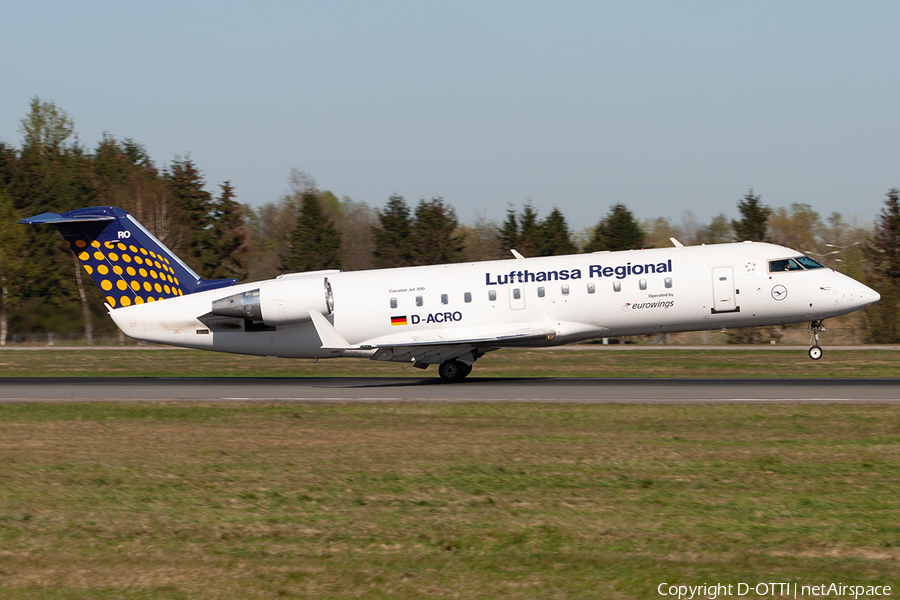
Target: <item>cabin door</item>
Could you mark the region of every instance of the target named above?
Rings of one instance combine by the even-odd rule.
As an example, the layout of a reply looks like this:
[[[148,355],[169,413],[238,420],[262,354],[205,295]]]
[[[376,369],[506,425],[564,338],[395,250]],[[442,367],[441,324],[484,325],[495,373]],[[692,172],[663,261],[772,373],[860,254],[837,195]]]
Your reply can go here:
[[[733,312],[737,310],[735,288],[732,267],[718,267],[712,269],[713,289],[713,312]]]

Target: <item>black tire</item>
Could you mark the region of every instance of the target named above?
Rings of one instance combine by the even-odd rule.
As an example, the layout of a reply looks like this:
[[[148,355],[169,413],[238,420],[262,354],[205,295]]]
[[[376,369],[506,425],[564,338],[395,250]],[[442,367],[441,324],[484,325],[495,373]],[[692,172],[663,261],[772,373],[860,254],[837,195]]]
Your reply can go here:
[[[441,378],[445,383],[454,383],[461,382],[472,369],[464,363],[454,360],[450,360],[440,364],[438,371]]]
[[[820,346],[816,345],[811,347],[808,352],[809,356],[812,360],[818,360],[823,356],[823,351]]]

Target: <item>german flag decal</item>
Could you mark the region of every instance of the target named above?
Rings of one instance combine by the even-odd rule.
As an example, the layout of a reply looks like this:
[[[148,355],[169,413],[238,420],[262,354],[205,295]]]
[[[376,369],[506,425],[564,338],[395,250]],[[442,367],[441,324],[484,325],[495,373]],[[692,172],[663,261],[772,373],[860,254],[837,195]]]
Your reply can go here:
[[[408,324],[407,320],[407,316],[391,316],[391,325],[393,326],[404,325]]]

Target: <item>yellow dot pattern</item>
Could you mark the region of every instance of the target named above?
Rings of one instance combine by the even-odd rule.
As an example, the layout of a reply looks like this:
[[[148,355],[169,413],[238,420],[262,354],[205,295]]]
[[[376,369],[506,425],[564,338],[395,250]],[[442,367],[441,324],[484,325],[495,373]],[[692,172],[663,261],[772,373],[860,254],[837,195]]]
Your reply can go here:
[[[124,244],[120,242],[91,240],[82,232],[74,232],[66,236],[66,240],[81,262],[85,271],[105,293],[106,302],[114,308],[148,303],[184,295],[184,291],[166,257],[144,248],[134,243]],[[140,265],[137,269],[131,264]]]

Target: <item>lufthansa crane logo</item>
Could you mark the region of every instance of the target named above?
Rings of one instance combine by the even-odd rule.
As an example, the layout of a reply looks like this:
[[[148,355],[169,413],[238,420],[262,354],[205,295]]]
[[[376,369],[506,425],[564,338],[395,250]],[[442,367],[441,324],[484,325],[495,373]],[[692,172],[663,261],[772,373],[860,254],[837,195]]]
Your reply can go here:
[[[788,296],[788,291],[784,285],[779,284],[773,287],[771,293],[773,298],[778,301],[784,300]]]

